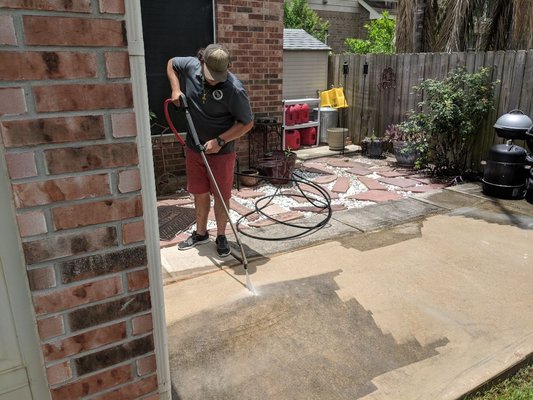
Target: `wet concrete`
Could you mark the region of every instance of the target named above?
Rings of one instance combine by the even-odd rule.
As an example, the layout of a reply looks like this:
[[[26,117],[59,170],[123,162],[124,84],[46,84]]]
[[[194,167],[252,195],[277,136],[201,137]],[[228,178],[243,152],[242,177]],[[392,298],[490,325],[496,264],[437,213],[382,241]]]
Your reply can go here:
[[[329,227],[317,232],[323,236],[315,242],[291,241],[291,245],[256,244],[246,238],[241,239],[258,254],[248,267],[259,296],[253,296],[244,288],[243,267],[232,263],[197,268],[195,277],[167,285],[165,291],[172,379],[176,399],[455,399],[524,359],[533,352],[533,249],[533,205],[522,201],[502,201],[483,197],[477,185],[465,185],[459,190],[445,190],[389,205],[374,208],[374,214],[345,215],[335,213],[331,223],[339,230],[326,236]]]

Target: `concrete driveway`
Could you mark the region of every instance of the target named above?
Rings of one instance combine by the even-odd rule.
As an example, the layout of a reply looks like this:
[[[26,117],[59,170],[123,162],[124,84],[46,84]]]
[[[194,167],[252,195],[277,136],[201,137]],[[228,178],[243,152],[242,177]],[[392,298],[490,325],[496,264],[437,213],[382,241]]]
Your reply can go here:
[[[242,266],[231,260],[223,261],[214,256],[214,246],[209,244],[184,252],[166,253],[167,262],[194,266],[183,271],[182,280],[165,286],[166,308],[174,399],[456,399],[528,357],[533,351],[533,205],[522,200],[508,201],[485,198],[477,184],[468,184],[422,196],[334,214],[329,226],[306,238],[285,242],[264,242],[242,237],[252,260],[248,267],[258,295],[252,296],[245,286]]]

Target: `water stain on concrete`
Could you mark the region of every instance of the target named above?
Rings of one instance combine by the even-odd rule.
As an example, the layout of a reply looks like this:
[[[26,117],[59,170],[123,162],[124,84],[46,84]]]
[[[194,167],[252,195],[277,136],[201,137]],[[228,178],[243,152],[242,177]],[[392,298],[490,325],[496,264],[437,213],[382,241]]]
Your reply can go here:
[[[373,378],[390,371],[438,355],[437,348],[448,344],[446,337],[424,347],[414,339],[405,343],[397,343],[391,335],[383,333],[376,324],[371,313],[363,308],[355,299],[345,302],[338,297],[335,279],[342,271],[338,271],[297,280],[282,282],[262,287],[260,296],[245,298],[182,320],[168,327],[171,371],[173,387],[173,398],[182,400],[197,399],[356,399],[374,391]]]

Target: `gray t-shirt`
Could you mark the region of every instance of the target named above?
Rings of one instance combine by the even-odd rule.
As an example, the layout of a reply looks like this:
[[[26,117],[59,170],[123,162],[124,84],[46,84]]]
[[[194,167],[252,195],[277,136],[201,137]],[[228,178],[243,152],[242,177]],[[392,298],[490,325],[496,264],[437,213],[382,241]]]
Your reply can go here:
[[[191,116],[201,144],[215,138],[227,130],[237,122],[246,124],[254,120],[248,96],[243,85],[232,73],[228,72],[228,77],[226,81],[213,86],[202,80],[201,62],[196,57],[176,57],[172,59],[172,67],[178,73],[181,91],[186,95]],[[217,154],[226,154],[234,151],[235,141],[230,141]],[[186,139],[187,146],[195,151],[199,151],[189,133]]]

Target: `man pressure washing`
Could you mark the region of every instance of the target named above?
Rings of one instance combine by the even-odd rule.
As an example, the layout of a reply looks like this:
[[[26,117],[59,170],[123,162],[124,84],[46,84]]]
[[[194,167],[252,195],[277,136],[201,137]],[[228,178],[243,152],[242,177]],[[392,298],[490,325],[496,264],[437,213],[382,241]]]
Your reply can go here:
[[[225,235],[228,219],[224,206],[228,209],[233,185],[233,175],[236,157],[235,140],[250,131],[253,126],[253,116],[248,96],[242,83],[228,69],[230,65],[230,54],[225,46],[218,44],[211,44],[203,50],[199,50],[197,57],[174,57],[167,62],[167,73],[172,92],[171,99],[176,106],[180,106],[180,97],[184,95],[188,103],[188,108],[199,139],[222,198],[219,197],[201,156],[201,150],[195,143],[190,134],[187,135],[185,151],[187,182],[187,189],[194,197],[196,216],[196,230],[184,241],[178,244],[179,250],[186,250],[209,241],[207,225],[212,193],[214,198],[214,210],[217,227],[216,248],[219,255],[224,257],[230,254],[230,248]]]

